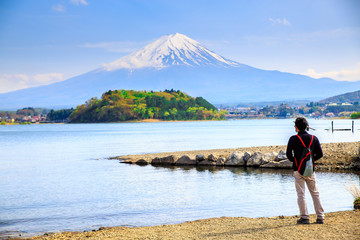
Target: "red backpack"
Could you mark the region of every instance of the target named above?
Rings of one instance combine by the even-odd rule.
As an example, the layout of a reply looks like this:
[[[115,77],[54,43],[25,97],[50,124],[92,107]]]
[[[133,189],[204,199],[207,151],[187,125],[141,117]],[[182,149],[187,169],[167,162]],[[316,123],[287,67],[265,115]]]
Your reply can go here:
[[[303,141],[299,135],[296,135],[300,140],[302,144],[304,147],[304,149],[301,156],[299,164],[296,159],[295,157],[295,163],[298,169],[297,170],[301,175],[309,177],[313,174],[314,170],[313,158],[313,154],[310,147],[311,147],[313,141],[313,137],[315,136],[312,135],[311,141],[308,147],[307,148]]]

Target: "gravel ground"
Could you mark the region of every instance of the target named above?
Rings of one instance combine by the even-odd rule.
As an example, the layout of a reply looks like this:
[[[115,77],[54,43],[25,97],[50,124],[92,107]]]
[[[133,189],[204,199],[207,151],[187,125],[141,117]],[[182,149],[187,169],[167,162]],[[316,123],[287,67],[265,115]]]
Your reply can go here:
[[[360,219],[360,211],[346,211],[329,213],[325,214],[325,224],[315,224],[316,216],[310,215],[310,225],[296,225],[297,216],[283,216],[267,218],[257,218],[227,217],[199,220],[180,224],[149,227],[128,228],[122,227],[102,228],[101,230],[86,232],[67,232],[35,237],[30,239],[133,239],[131,240],[140,239],[229,239],[330,239],[360,239],[360,229],[359,225]]]

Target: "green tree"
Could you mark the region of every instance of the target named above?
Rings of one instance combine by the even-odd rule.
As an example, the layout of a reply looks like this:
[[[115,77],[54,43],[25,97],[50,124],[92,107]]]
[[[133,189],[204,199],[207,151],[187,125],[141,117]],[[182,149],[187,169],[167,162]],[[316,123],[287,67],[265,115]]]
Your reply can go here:
[[[352,119],[360,119],[360,112],[355,112],[357,113],[352,113],[350,117]]]

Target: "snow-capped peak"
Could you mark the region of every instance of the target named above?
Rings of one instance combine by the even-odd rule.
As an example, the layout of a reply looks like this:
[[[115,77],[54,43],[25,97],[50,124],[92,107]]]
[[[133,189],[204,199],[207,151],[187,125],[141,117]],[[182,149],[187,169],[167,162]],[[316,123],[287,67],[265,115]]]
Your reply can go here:
[[[160,38],[152,43],[149,44],[139,50],[112,62],[104,65],[104,70],[111,71],[123,68],[128,69],[146,68],[150,67],[155,68],[162,68],[174,65],[186,65],[193,66],[208,65],[231,66],[239,66],[239,63],[229,60],[211,51],[204,47],[198,42],[182,34],[177,33],[175,34],[167,35]]]

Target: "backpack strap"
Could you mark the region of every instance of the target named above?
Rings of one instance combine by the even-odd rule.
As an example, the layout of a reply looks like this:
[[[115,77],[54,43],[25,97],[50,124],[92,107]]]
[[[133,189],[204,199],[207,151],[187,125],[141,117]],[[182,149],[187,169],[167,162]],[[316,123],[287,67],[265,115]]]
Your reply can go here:
[[[298,135],[296,135],[300,140],[304,147],[306,148],[306,146],[303,141],[301,137]]]
[[[309,149],[312,144],[314,136],[312,135],[311,141],[309,145]]]
[[[306,146],[303,141],[301,137],[298,135],[296,135],[300,140],[303,146],[306,148]],[[312,135],[311,141],[309,145],[309,149],[311,145],[312,145],[313,139],[313,137],[315,136]]]

